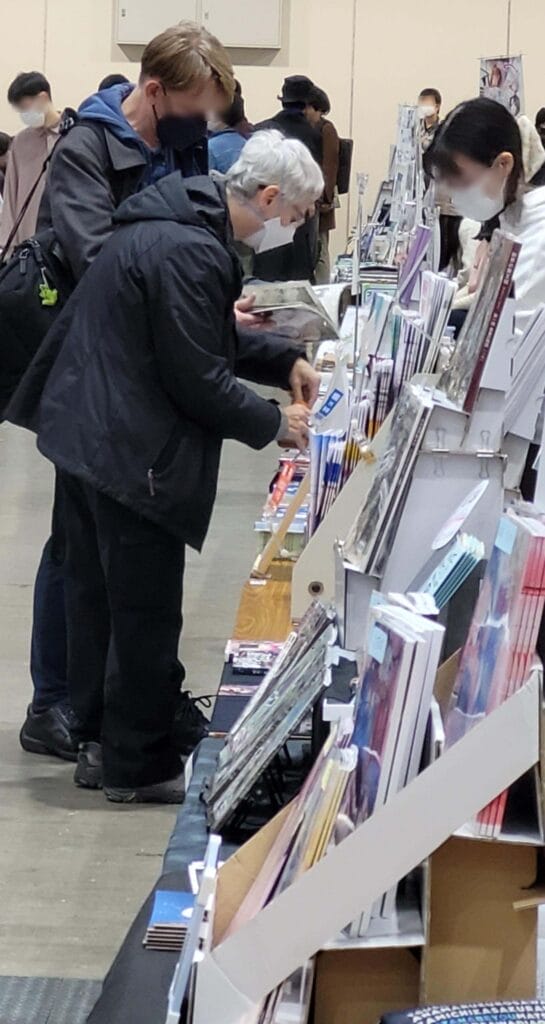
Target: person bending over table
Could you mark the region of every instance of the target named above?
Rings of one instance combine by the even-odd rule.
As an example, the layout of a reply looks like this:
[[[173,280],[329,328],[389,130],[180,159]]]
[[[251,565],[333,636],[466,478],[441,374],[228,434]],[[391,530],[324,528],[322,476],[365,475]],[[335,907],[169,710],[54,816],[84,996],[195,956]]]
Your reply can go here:
[[[116,215],[117,227],[74,292],[21,383],[16,422],[36,428],[38,448],[59,469],[65,524],[69,696],[77,719],[78,759],[74,781],[80,786],[103,789],[107,799],[118,802],[182,802],[184,795],[182,764],[172,733],[182,671],[178,660],[185,545],[201,550],[214,506],[222,440],[230,437],[258,450],[278,438],[306,447],[309,407],[317,396],[319,378],[294,344],[258,330],[244,337],[235,331],[234,303],[241,293],[241,277],[234,242],[242,241],[260,250],[287,243],[323,191],[323,175],[305,145],[274,130],[255,134],[223,180],[172,174],[122,203]],[[242,384],[237,378],[284,387],[298,400],[283,410]],[[33,409],[31,396],[42,394]]]

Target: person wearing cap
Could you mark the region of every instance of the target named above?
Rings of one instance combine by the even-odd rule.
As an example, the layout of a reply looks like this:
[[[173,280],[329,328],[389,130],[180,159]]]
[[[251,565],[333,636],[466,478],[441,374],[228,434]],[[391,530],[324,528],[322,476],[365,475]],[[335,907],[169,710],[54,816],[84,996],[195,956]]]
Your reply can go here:
[[[283,84],[281,94],[278,98],[282,105],[282,109],[274,116],[258,124],[256,130],[273,128],[281,131],[286,137],[297,139],[305,144],[310,151],[317,163],[321,163],[322,154],[321,141],[321,133],[316,127],[310,124],[306,116],[316,87],[308,77],[300,75],[294,75],[286,78]]]
[[[254,257],[254,276],[264,280],[309,280],[315,284],[315,270],[318,257],[318,218],[315,211],[310,211],[305,222],[296,232],[293,241],[290,245]],[[293,75],[285,78],[279,98],[283,108],[274,116],[256,125],[255,131],[274,129],[281,131],[285,137],[298,140],[306,146],[319,166],[322,161],[322,147],[320,131],[306,117],[315,86],[307,76]]]

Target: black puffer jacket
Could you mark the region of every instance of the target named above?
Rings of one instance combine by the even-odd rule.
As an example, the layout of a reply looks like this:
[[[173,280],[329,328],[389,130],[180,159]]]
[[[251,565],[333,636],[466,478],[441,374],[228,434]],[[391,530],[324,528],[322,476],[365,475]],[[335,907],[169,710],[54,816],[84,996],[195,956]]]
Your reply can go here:
[[[8,420],[37,428],[39,450],[55,464],[200,548],[206,535],[215,497],[222,438],[233,438],[259,450],[275,438],[281,421],[278,408],[238,382],[236,376],[287,387],[290,370],[301,353],[295,345],[255,333],[237,339],[232,306],[242,287],[237,258],[231,247],[231,229],[222,187],[204,177],[183,180],[178,172],[124,202],[115,218],[120,224],[87,271],[28,371],[8,412]]]

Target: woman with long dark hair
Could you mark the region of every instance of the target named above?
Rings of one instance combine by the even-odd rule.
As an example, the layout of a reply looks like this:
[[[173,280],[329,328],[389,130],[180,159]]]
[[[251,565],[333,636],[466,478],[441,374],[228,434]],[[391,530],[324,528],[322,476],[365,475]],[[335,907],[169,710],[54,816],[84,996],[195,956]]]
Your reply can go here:
[[[530,180],[526,181],[521,130],[515,118],[500,104],[484,97],[460,103],[446,118],[424,158],[427,173],[447,187],[454,206],[460,215],[487,224],[498,218],[500,226],[518,238],[522,245],[514,277],[517,327],[523,328],[538,305],[545,300],[545,152],[542,164]]]

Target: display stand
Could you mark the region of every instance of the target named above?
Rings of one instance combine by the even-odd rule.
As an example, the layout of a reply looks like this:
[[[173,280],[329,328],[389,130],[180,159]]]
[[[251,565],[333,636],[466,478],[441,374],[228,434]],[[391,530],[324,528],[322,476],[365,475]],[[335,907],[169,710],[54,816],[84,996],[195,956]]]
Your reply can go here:
[[[309,540],[294,566],[292,578],[291,605],[292,618],[297,621],[303,616],[311,600],[318,598],[326,602],[333,600],[335,592],[335,567],[333,557],[333,550],[336,540],[345,536],[366,497],[373,479],[376,465],[387,446],[391,419],[390,415],[371,442],[365,457],[358,463],[329,511]]]
[[[473,451],[469,448],[476,431],[483,433],[478,425],[467,430],[468,418],[464,413],[435,405],[412,475],[402,517],[390,550],[383,574],[380,578],[360,571],[343,558],[342,545],[336,547],[336,601],[342,645],[349,650],[359,650],[366,634],[369,607],[373,591],[390,592],[404,592],[427,560],[435,537],[449,516],[480,481],[487,481],[486,489],[464,523],[464,529],[474,533],[485,545],[487,558],[490,553],[503,503],[505,457],[490,450]],[[481,407],[479,399],[479,408],[473,418],[477,424],[481,416],[488,423],[488,410]],[[486,407],[489,395],[485,391],[484,402]],[[433,500],[429,499],[433,487]]]
[[[527,684],[408,785],[249,922],[206,955],[198,969],[194,1024],[246,1024],[263,998],[318,951],[351,920],[443,845],[455,831],[540,760],[540,674],[534,671]],[[247,870],[241,873],[240,866],[246,847],[219,872],[218,910],[220,914],[224,889],[228,889],[230,903],[241,900],[263,860],[276,831],[272,822],[266,839],[249,846]],[[367,1014],[362,1011],[358,1020],[366,1024]]]
[[[326,516],[311,538],[294,566],[292,581],[292,618],[296,620],[301,618],[312,599],[319,596],[323,600],[333,600],[338,591],[338,571],[334,549],[337,541],[344,538],[369,492],[377,463],[387,446],[391,416],[389,416],[370,444],[370,453],[374,458],[359,463]],[[494,345],[483,374],[477,408],[471,417],[454,409],[436,407],[426,438],[425,447],[427,451],[438,452],[445,451],[486,454],[502,452],[502,418],[506,392],[509,382],[510,343],[513,335],[514,302],[507,300],[494,339]],[[436,378],[420,375],[415,381],[429,381],[431,385]],[[525,459],[527,446],[518,453],[518,462]],[[515,441],[509,447],[515,455]],[[437,465],[435,469],[441,473],[441,467]]]

